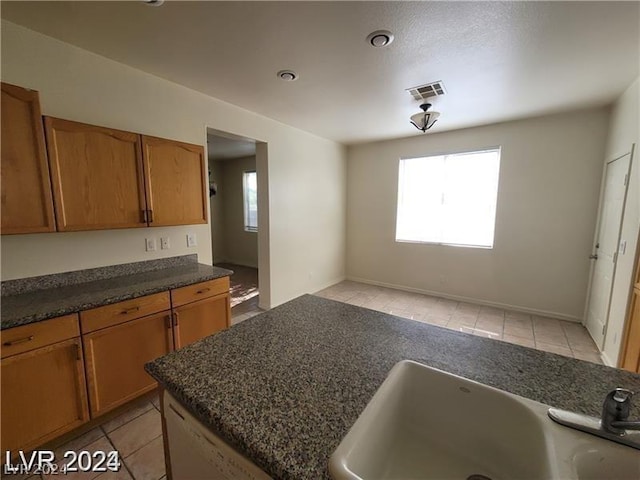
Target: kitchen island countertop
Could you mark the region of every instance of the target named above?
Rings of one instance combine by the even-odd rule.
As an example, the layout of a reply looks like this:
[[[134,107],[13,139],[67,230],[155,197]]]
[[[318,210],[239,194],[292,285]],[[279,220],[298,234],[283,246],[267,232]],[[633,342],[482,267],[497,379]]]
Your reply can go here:
[[[147,364],[146,368],[168,391],[202,422],[275,479],[329,479],[328,459],[395,364],[404,359],[409,359],[553,406],[599,416],[603,397],[609,390],[621,386],[640,392],[640,375],[520,346],[454,331],[310,295],[305,295]],[[637,417],[640,411],[636,406],[631,416]]]

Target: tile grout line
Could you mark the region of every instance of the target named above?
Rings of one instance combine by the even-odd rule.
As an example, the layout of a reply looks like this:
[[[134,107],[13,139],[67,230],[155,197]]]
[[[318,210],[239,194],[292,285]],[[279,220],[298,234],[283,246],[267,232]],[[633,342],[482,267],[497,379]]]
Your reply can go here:
[[[98,426],[102,431],[105,437],[110,444],[113,448],[114,450],[118,452],[119,459],[121,467],[125,467],[124,468],[132,479],[136,480],[128,466],[126,465],[124,457],[121,457],[120,451],[116,448],[110,437],[108,435],[106,431],[103,427],[103,425]]]

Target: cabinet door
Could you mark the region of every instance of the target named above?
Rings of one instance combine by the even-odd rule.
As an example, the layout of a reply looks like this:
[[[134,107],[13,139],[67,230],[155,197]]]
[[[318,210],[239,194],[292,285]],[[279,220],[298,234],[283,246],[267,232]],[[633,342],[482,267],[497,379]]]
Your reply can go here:
[[[633,372],[640,373],[640,289],[634,288],[632,295],[632,300],[630,314],[628,321],[626,340],[623,345],[622,368]]]
[[[202,300],[176,308],[173,313],[175,344],[176,349],[186,346],[226,328],[229,326],[230,312],[229,294],[224,294]]]
[[[632,291],[630,308],[628,313],[621,346],[621,353],[618,366],[623,369],[638,373],[640,373],[640,248],[636,252],[636,263],[635,278]]]
[[[55,230],[52,196],[45,150],[44,134],[38,96],[38,92],[3,83],[1,89],[1,176],[1,234],[10,234],[50,232]]]
[[[92,417],[96,417],[125,403],[140,395],[156,388],[157,384],[144,370],[144,364],[171,351],[173,342],[170,311],[168,311],[138,319],[83,335],[90,406]]]
[[[2,359],[1,364],[1,436],[3,459],[6,451],[28,450],[38,447],[44,443],[83,424],[89,418],[86,394],[85,374],[82,359],[81,341],[78,337],[63,342]]]
[[[45,125],[55,204],[58,230],[65,231],[142,227],[146,226],[143,171],[139,135],[132,133],[78,123],[45,116]]]
[[[144,160],[147,198],[149,213],[149,226],[155,226],[197,224],[207,223],[207,205],[208,201],[207,184],[203,147],[154,137],[142,136],[143,154]]]

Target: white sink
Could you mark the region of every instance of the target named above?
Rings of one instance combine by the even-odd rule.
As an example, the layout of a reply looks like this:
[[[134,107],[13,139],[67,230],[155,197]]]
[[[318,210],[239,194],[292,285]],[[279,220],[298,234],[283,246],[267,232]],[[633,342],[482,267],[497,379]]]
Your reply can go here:
[[[556,478],[591,479],[602,478],[602,473],[617,473],[617,478],[640,478],[640,456],[639,451],[557,425],[547,417],[545,405],[411,361],[402,361],[395,366],[331,457],[329,471],[335,480],[358,479],[364,480],[443,479],[543,479]]]
[[[572,459],[573,467],[574,465],[579,480],[623,480],[621,479],[635,480],[640,479],[640,452],[636,452],[636,456],[629,455],[627,451],[623,449],[615,451],[604,451],[593,447],[582,450],[575,453]]]

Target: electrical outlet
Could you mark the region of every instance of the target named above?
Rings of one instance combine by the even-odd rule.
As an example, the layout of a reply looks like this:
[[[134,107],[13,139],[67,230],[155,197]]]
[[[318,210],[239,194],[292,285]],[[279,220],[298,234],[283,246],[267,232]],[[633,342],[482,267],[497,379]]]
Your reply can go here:
[[[190,233],[186,235],[187,241],[187,247],[193,247],[197,245],[197,241],[196,234],[192,233]]]
[[[156,251],[156,242],[155,238],[146,238],[145,240],[146,246],[146,250],[147,252]]]
[[[166,250],[170,248],[170,244],[169,237],[161,237],[160,240],[161,249],[164,250]]]

